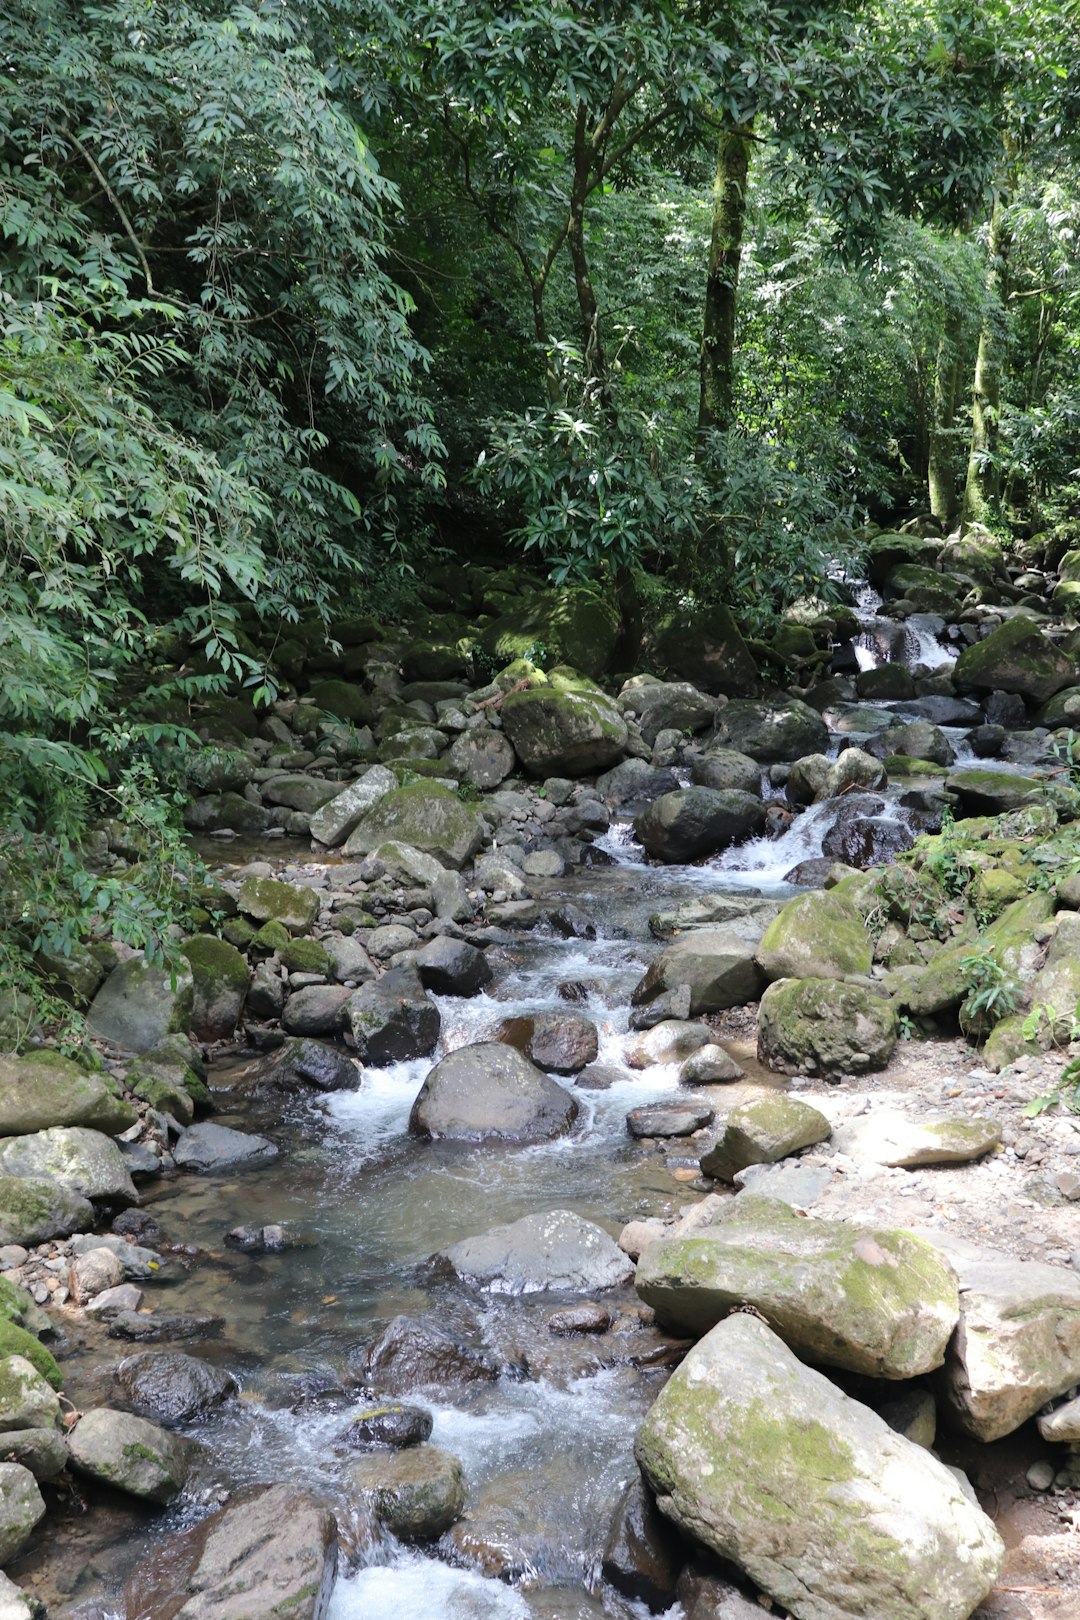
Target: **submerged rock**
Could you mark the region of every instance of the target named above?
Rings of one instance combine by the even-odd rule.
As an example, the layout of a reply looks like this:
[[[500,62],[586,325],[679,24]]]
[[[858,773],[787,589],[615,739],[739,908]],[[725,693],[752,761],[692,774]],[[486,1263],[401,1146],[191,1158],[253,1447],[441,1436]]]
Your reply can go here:
[[[807,1620],[965,1620],[990,1590],[1002,1566],[1005,1550],[989,1519],[967,1497],[947,1468],[799,1361],[764,1323],[740,1314],[718,1325],[694,1348],[671,1379],[646,1418],[634,1450],[663,1513],[684,1531],[742,1569],[773,1599]]]

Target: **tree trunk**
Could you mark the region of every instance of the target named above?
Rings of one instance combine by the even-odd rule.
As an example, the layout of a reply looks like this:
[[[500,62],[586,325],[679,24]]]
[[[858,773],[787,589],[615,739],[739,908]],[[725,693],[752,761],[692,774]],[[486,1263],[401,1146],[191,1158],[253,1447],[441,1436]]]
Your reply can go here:
[[[983,307],[974,384],[971,437],[963,510],[964,523],[984,521],[992,514],[999,495],[1000,481],[994,458],[997,447],[1003,358],[1003,315],[1007,290],[1007,264],[1011,240],[1004,221],[1005,199],[999,192],[991,216]]]
[[[735,319],[751,149],[750,126],[724,131],[719,140],[712,204],[712,223],[701,349],[698,431],[699,446],[709,431],[724,431],[730,426],[733,412],[735,367]]]
[[[958,511],[955,423],[961,381],[962,357],[963,311],[957,310],[948,315],[935,360],[929,432],[927,479],[931,512],[946,530],[951,526]]]
[[[571,196],[568,241],[581,322],[584,365],[586,379],[598,383],[602,400],[606,395],[608,378],[606,360],[600,332],[600,312],[590,274],[584,236],[585,209],[593,161],[593,153],[586,140],[586,109],[583,103],[579,105],[575,136],[574,169]]]

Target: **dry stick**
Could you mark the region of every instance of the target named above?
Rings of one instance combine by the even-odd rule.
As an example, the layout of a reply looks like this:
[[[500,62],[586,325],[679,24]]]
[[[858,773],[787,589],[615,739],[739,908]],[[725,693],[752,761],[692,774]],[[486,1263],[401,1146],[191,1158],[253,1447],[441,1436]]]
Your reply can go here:
[[[155,290],[145,252],[136,235],[132,224],[122,204],[90,151],[70,127],[64,126],[62,131],[72,142],[86,161],[109,198],[118,216],[126,234],[138,258],[144,277],[147,292],[150,297],[155,297]]]

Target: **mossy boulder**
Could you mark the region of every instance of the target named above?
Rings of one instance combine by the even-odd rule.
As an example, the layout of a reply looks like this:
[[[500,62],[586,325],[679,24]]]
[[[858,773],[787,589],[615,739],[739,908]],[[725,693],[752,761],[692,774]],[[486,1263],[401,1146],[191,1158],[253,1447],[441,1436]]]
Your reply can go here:
[[[872,946],[861,915],[853,905],[834,891],[813,891],[789,903],[769,925],[758,947],[757,961],[767,981],[785,978],[841,979],[849,975],[868,975],[872,964]]]
[[[32,1333],[12,1322],[0,1321],[0,1358],[17,1357],[29,1363],[36,1373],[54,1390],[59,1391],[63,1386],[63,1376],[57,1361]]]
[[[802,1359],[878,1378],[909,1379],[939,1368],[959,1317],[958,1286],[952,1267],[927,1241],[910,1232],[799,1216],[784,1202],[747,1193],[722,1207],[718,1218],[684,1237],[659,1238],[642,1253],[636,1277],[637,1292],[668,1326],[700,1336],[738,1307],[751,1306]]]
[[[486,825],[475,809],[464,803],[452,790],[433,782],[418,781],[386,793],[365,811],[351,833],[344,847],[346,855],[372,853],[388,842],[402,844],[432,856],[444,866],[459,870],[481,848],[486,836]]]
[[[92,1001],[87,1021],[92,1033],[126,1051],[140,1053],[148,1050],[169,1034],[189,1032],[194,1008],[194,985],[190,969],[186,962],[165,966],[151,964],[140,954],[116,965]]]
[[[455,1456],[431,1445],[423,1444],[398,1451],[380,1451],[351,1463],[347,1471],[347,1487],[351,1498],[402,1541],[412,1542],[436,1539],[454,1523],[464,1508],[466,1491],[461,1463]]]
[[[205,1068],[195,1049],[187,1037],[171,1036],[129,1066],[126,1077],[128,1087],[153,1107],[172,1114],[183,1124],[189,1124],[196,1111],[212,1108],[212,1101],[205,1079]]]
[[[986,691],[998,690],[1018,694],[1038,704],[1045,704],[1060,690],[1076,683],[1076,665],[1028,617],[1018,616],[1005,621],[981,640],[964,649],[956,663],[953,677],[957,686]]]
[[[0,1137],[26,1134],[58,1125],[79,1125],[117,1136],[136,1122],[137,1115],[130,1105],[115,1095],[102,1077],[89,1074],[74,1062],[47,1048],[17,1056],[0,1056]]]
[[[80,1127],[55,1127],[30,1134],[0,1139],[0,1170],[5,1176],[48,1177],[87,1199],[109,1203],[134,1204],[139,1199],[119,1148],[115,1142],[100,1132]]]
[[[884,1068],[892,1055],[897,1039],[896,1007],[865,987],[822,978],[781,979],[770,985],[759,1002],[757,1057],[770,1068],[781,1073],[817,1072],[826,1075],[861,1073]]]
[[[23,1355],[9,1353],[0,1358],[0,1433],[32,1429],[54,1429],[60,1426],[61,1412],[56,1390]]]
[[[1053,913],[1053,898],[1044,892],[1027,894],[1007,907],[978,939],[970,937],[963,942],[939,951],[927,967],[903,993],[903,1002],[916,1017],[931,1017],[959,1007],[971,988],[971,970],[964,965],[966,959],[976,954],[990,954],[1008,978],[1021,982],[1025,974],[1032,975],[1038,954],[1035,934]]]
[[[319,896],[315,890],[269,878],[248,877],[241,885],[238,897],[239,909],[247,916],[257,922],[277,921],[292,933],[307,934],[319,916]]]
[[[0,1230],[4,1235],[4,1241],[30,1245],[92,1229],[96,1218],[92,1205],[86,1198],[46,1176],[13,1175],[0,1171]]]
[[[137,1415],[99,1406],[85,1413],[67,1437],[71,1460],[78,1472],[137,1498],[164,1505],[173,1500],[183,1490],[199,1447],[191,1440],[169,1432]]]
[[[962,816],[995,815],[1040,802],[1045,793],[1045,786],[1028,778],[1010,773],[974,768],[953,772],[947,777],[946,786],[948,793],[956,799]]]
[[[992,1587],[1002,1567],[1005,1549],[990,1521],[944,1465],[797,1358],[765,1323],[740,1313],[717,1325],[692,1349],[654,1403],[636,1439],[635,1456],[663,1514],[692,1539],[741,1569],[780,1607],[809,1620],[966,1620]]]
[[[333,965],[330,957],[325,949],[318,941],[308,938],[298,938],[290,941],[280,954],[282,963],[290,972],[315,973],[331,976]]]
[[[777,1093],[753,1099],[732,1109],[717,1140],[700,1158],[702,1173],[731,1184],[740,1170],[754,1164],[772,1164],[804,1148],[826,1140],[831,1134],[830,1122],[819,1110],[796,1098]]]
[[[318,681],[309,687],[304,700],[323,713],[356,726],[370,725],[374,719],[374,710],[370,696],[353,682],[332,678]]]
[[[971,883],[969,890],[970,897],[978,916],[985,920],[994,920],[1010,904],[1023,897],[1027,888],[1027,882],[1019,873],[1002,867],[994,866],[977,872]]]
[[[825,753],[830,734],[819,712],[797,699],[756,700],[734,699],[718,711],[710,746],[734,750],[763,763],[795,760],[810,754]]]
[[[249,983],[248,965],[240,951],[226,941],[211,935],[197,935],[184,942],[180,949],[191,967],[194,987],[193,1032],[199,1040],[210,1042],[230,1039],[234,1034],[240,1019]]]
[[[280,921],[275,919],[263,923],[252,935],[249,948],[255,955],[274,954],[287,948],[291,938],[289,931]]]
[[[48,984],[50,991],[79,1009],[86,1009],[104,978],[111,961],[103,961],[99,953],[75,939],[66,954],[45,950],[40,951],[35,958],[35,967]]]
[[[628,738],[627,724],[614,704],[600,693],[558,690],[548,687],[513,693],[505,699],[502,710],[504,730],[525,770],[534,777],[565,776],[573,777],[604,770],[614,765],[624,754]]]
[[[565,663],[594,678],[608,670],[619,632],[620,617],[613,603],[590,587],[570,586],[519,599],[479,636],[479,646],[488,659],[504,665],[524,656],[546,668]]]
[[[662,616],[648,639],[658,667],[679,679],[686,680],[705,692],[742,698],[761,689],[756,661],[732,613],[725,607],[679,607]]]

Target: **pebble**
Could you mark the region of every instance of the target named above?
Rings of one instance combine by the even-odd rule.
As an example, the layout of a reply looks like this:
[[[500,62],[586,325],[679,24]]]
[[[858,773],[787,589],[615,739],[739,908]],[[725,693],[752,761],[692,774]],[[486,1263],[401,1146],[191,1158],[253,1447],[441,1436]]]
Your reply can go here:
[[[1052,1487],[1056,1472],[1054,1466],[1046,1460],[1038,1460],[1028,1468],[1025,1478],[1028,1485],[1031,1489],[1038,1491],[1047,1491]]]

